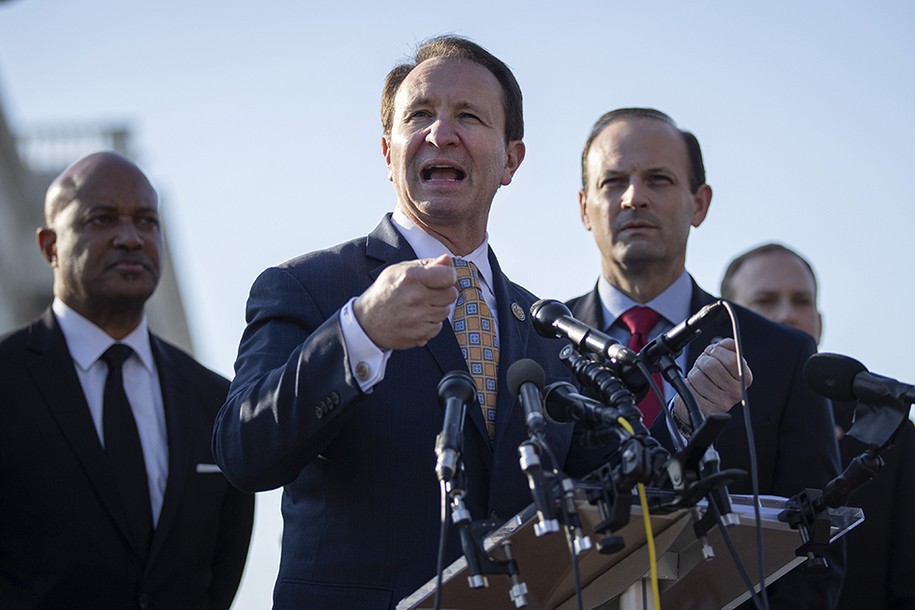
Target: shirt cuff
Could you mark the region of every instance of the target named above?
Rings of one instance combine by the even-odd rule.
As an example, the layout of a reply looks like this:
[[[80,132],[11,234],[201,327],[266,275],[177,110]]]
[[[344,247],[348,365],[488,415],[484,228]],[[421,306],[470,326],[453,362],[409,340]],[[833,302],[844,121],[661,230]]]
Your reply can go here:
[[[384,350],[376,346],[364,331],[355,316],[353,309],[354,297],[347,302],[340,312],[340,323],[351,372],[363,393],[370,393],[372,388],[383,379],[386,365],[392,350]]]

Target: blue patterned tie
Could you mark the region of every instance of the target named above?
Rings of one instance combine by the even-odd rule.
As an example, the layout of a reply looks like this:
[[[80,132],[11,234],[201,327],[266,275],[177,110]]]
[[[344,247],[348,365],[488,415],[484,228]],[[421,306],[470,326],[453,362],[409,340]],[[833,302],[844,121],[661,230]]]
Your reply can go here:
[[[471,374],[478,388],[478,397],[487,431],[491,441],[495,434],[499,352],[494,319],[482,296],[478,270],[474,264],[459,258],[452,258],[453,264],[457,272],[460,293],[456,302],[452,323],[455,334]]]

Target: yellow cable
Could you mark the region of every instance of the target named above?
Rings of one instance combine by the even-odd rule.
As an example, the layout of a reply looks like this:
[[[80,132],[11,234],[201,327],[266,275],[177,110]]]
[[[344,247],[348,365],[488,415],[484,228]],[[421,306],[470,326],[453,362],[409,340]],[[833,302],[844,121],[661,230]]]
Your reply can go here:
[[[638,493],[643,514],[643,520],[646,534],[646,538],[649,554],[649,562],[653,605],[655,610],[661,610],[658,580],[657,563],[656,553],[645,488],[644,483],[637,483]],[[624,418],[620,417],[618,421],[623,428],[632,435],[634,432],[630,424]]]

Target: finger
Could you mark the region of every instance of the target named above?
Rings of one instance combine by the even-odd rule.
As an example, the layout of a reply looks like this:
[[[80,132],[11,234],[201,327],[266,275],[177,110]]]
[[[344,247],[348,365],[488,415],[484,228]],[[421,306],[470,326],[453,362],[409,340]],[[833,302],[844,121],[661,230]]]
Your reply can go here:
[[[457,273],[451,265],[445,266],[433,264],[427,265],[419,265],[416,269],[416,279],[425,287],[431,289],[442,289],[453,286],[457,283]]]
[[[438,257],[433,259],[434,258],[420,259],[419,261],[422,266],[430,267],[431,266],[438,266],[453,267],[452,263],[451,258],[448,254],[443,254]]]

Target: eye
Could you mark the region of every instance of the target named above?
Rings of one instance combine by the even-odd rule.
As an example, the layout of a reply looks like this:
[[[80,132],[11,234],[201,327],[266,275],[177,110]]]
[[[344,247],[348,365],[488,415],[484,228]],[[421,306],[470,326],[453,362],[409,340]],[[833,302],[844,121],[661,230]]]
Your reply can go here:
[[[139,217],[136,221],[137,225],[143,228],[151,229],[159,226],[159,222],[157,217],[149,216]]]
[[[616,187],[624,183],[624,178],[620,176],[609,176],[602,179],[598,184],[598,188],[609,188]]]
[[[408,113],[405,122],[409,122],[414,121],[418,119],[423,119],[431,117],[431,113],[427,110],[415,110]]]
[[[112,214],[97,214],[92,216],[88,220],[88,224],[96,226],[104,226],[110,224],[115,221],[116,217]]]
[[[672,178],[665,174],[657,173],[649,176],[648,179],[648,183],[654,185],[665,185],[672,184],[673,182]]]

